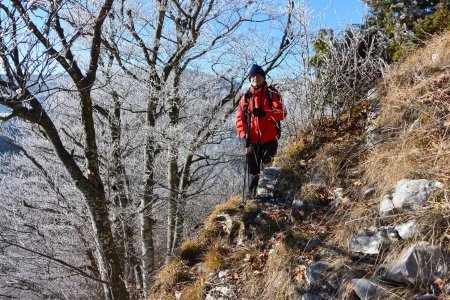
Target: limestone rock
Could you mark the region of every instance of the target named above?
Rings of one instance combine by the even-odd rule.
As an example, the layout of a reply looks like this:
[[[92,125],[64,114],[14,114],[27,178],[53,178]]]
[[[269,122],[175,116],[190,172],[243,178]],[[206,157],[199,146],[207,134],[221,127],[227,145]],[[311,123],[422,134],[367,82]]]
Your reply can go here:
[[[391,268],[390,267],[385,277],[389,280],[401,283],[422,284],[428,284],[438,277],[444,278],[446,273],[446,261],[440,248],[436,246],[433,246],[426,242],[421,242],[413,245],[401,254],[399,258],[394,262]]]
[[[411,220],[407,222],[402,224],[396,225],[394,227],[401,239],[405,240],[417,237],[420,233],[419,226],[415,220]]]
[[[361,279],[352,279],[353,288],[358,297],[363,300],[370,300],[389,299],[389,294],[386,289],[384,285],[378,282],[363,278]]]
[[[349,249],[354,252],[369,254],[378,254],[383,243],[392,243],[413,238],[418,236],[420,232],[419,230],[419,226],[415,220],[412,220],[405,223],[391,226],[386,226],[378,228],[368,228],[359,231],[355,237],[350,240],[349,245]]]
[[[381,139],[381,130],[378,128],[374,126],[370,126],[367,130],[366,135],[366,144],[368,147],[372,147],[376,145]]]
[[[298,199],[296,197],[292,203],[291,208],[290,217],[292,221],[299,221],[303,220],[304,217],[305,205],[304,201]]]
[[[382,244],[385,240],[382,235],[380,231],[361,230],[349,243],[349,249],[354,252],[358,252],[366,254],[378,254]]]
[[[334,290],[339,286],[339,273],[327,262],[323,260],[314,262],[306,268],[306,273],[305,271],[306,278],[310,283],[311,285],[320,289],[324,292]]]
[[[242,221],[235,217],[231,217],[230,215],[226,214],[221,214],[217,216],[215,220],[222,226],[222,230],[228,235],[228,240],[230,244],[234,243],[236,240],[238,244],[242,244],[242,243],[244,239],[244,225]]]
[[[439,53],[433,53],[431,56],[431,62],[433,62],[433,63],[438,61],[440,57]]]
[[[315,294],[307,293],[303,295],[302,295],[300,299],[301,300],[321,300],[321,297]]]
[[[271,168],[266,168],[264,169],[259,181],[257,189],[257,196],[260,198],[276,198],[277,196],[277,189],[278,177],[279,177],[281,173],[281,169],[280,168],[270,167]]]
[[[439,300],[439,297],[435,295],[431,294],[425,294],[423,295],[419,296],[418,295],[417,300]]]
[[[427,180],[423,179],[413,180],[403,179],[396,184],[394,192],[390,195],[385,195],[383,199],[380,204],[379,211],[381,216],[388,215],[394,213],[396,209],[417,210],[423,207],[425,201],[427,201],[435,186],[435,181]]]
[[[221,300],[230,299],[234,296],[232,291],[229,287],[225,286],[218,286],[209,291],[207,295],[206,296],[205,300]]]

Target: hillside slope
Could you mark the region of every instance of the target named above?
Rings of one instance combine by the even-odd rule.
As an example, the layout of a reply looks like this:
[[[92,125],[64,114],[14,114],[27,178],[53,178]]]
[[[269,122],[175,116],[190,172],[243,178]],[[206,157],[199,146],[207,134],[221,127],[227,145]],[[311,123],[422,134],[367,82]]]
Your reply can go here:
[[[233,198],[217,208],[206,222],[197,239],[184,241],[178,256],[172,259],[158,274],[150,299],[424,299],[450,299],[450,194],[450,52],[450,35],[446,34],[436,38],[427,46],[401,64],[386,71],[383,78],[367,97],[359,103],[351,119],[345,114],[337,124],[329,124],[319,131],[305,129],[283,149],[274,162],[283,172],[276,181],[283,194],[266,201],[248,201],[244,208],[239,208],[240,198]]]

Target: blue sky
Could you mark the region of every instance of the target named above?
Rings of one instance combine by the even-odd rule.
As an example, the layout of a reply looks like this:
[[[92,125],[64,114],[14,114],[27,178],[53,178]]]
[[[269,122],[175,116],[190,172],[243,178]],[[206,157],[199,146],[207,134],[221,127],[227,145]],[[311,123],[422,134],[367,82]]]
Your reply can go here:
[[[320,27],[326,27],[335,29],[339,29],[346,25],[358,23],[362,23],[364,13],[368,8],[363,4],[361,0],[305,0],[306,6],[313,10],[313,14],[319,16],[318,20],[319,24],[316,24]]]

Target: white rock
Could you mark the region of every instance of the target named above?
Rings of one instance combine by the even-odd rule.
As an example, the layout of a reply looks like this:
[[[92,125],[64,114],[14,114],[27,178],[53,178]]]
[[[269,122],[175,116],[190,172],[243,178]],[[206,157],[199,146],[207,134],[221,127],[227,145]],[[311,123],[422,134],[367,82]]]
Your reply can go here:
[[[229,271],[230,270],[223,270],[225,271],[220,271],[218,275],[219,278],[221,279],[228,275]]]
[[[414,210],[421,208],[423,203],[428,199],[433,189],[435,181],[425,180],[426,179],[413,180],[403,179],[398,182],[396,186],[392,197],[392,201],[395,207],[405,208],[409,206]]]
[[[355,252],[367,254],[379,254],[380,247],[384,240],[380,232],[368,232],[363,230],[358,232],[358,233],[349,243],[349,249]]]
[[[391,213],[395,208],[395,207],[392,201],[392,197],[389,195],[385,195],[382,200],[380,204],[379,210],[379,214],[383,216]]]
[[[175,297],[177,300],[181,299],[182,293],[181,291],[175,291]]]
[[[420,230],[419,226],[415,220],[410,220],[408,222],[394,226],[395,229],[398,233],[400,237],[404,240],[410,239],[418,236],[420,232]]]
[[[436,181],[434,185],[435,188],[441,189],[445,188],[445,185],[442,183],[438,181]]]
[[[230,288],[225,286],[218,286],[220,287],[216,287],[209,291],[207,295],[206,296],[205,300],[223,300],[227,299],[232,296],[231,293],[232,295]]]
[[[434,62],[435,62],[439,59],[440,55],[437,53],[433,53],[431,56],[431,61]]]
[[[403,179],[398,182],[395,187],[392,197],[386,194],[380,204],[379,211],[380,215],[387,215],[392,213],[396,209],[400,209],[417,210],[423,207],[424,204],[428,199],[433,190],[435,185],[435,181],[427,180],[423,179],[413,180]]]

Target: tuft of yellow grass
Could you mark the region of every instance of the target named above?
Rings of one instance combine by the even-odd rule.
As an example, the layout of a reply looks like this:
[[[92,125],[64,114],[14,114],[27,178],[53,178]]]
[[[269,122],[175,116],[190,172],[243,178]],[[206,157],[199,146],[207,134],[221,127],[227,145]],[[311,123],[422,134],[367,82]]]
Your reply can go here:
[[[182,243],[180,247],[180,258],[188,263],[189,265],[193,265],[199,261],[205,249],[205,245],[199,240],[198,239],[194,239],[192,240],[187,240]]]
[[[211,271],[215,271],[221,268],[225,263],[225,259],[226,257],[229,253],[229,249],[223,245],[223,244],[220,240],[215,243],[210,245],[207,250],[203,257],[203,261],[204,265],[207,269]]]
[[[238,207],[241,202],[241,197],[237,196],[233,197],[232,197],[227,201],[215,207],[213,211],[210,215],[207,222],[206,226],[213,224],[217,218],[218,215],[226,213],[234,213],[238,211]]]
[[[199,276],[194,282],[185,286],[181,291],[181,299],[184,300],[200,300],[204,299],[206,294],[207,288],[208,276],[203,274],[203,275]]]
[[[184,276],[182,271],[185,267],[183,263],[179,258],[174,257],[170,259],[158,273],[158,274],[155,278],[154,286],[157,287],[158,291],[163,292],[172,289],[180,280]]]

